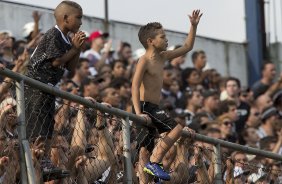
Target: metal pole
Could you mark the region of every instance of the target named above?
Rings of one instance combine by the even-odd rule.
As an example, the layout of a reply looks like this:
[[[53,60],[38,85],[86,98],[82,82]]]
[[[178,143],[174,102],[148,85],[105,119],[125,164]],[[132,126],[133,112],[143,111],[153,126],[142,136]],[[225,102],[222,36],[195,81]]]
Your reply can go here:
[[[30,149],[29,144],[30,143],[26,140],[23,140],[22,142],[24,150],[26,163],[27,171],[28,180],[29,184],[36,184],[35,179],[35,170],[33,166],[33,163]]]
[[[122,123],[123,141],[123,150],[125,171],[125,175],[126,181],[124,181],[128,184],[132,184],[133,183],[132,178],[132,165],[131,160],[130,137],[130,132],[129,117],[126,117],[126,120],[122,119]]]
[[[222,177],[222,170],[221,166],[222,162],[221,161],[221,157],[220,144],[216,144],[218,145],[213,146],[215,154],[215,166],[214,164],[215,168],[214,167],[215,171],[215,183],[219,184],[223,184]]]
[[[27,176],[27,172],[25,160],[25,155],[23,146],[22,142],[26,139],[26,135],[25,118],[25,111],[24,92],[24,83],[22,79],[20,82],[16,82],[16,93],[17,109],[18,123],[18,127],[20,154],[20,159],[21,177],[21,182],[22,184],[26,184],[28,183]]]
[[[105,8],[104,6],[105,10],[105,15],[104,26],[105,32],[109,32],[109,24],[108,9],[108,0],[105,0]]]
[[[276,13],[276,6],[275,1],[277,0],[273,0],[273,15],[274,29],[274,36],[275,40],[274,40],[276,44],[278,42],[277,33],[277,28]]]

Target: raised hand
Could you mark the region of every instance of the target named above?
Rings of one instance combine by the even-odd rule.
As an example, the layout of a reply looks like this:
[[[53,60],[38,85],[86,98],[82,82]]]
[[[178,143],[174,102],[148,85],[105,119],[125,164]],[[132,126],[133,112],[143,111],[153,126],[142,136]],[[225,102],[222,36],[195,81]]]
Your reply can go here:
[[[32,14],[32,16],[34,20],[34,22],[39,22],[40,18],[41,18],[41,14],[37,11],[34,11]]]
[[[77,32],[77,34],[76,32],[72,38],[72,43],[75,48],[79,50],[80,50],[86,38],[86,36],[84,32],[80,31]]]
[[[193,10],[192,15],[193,16],[189,15],[188,14],[191,23],[193,26],[197,26],[203,13],[200,13],[200,10]]]

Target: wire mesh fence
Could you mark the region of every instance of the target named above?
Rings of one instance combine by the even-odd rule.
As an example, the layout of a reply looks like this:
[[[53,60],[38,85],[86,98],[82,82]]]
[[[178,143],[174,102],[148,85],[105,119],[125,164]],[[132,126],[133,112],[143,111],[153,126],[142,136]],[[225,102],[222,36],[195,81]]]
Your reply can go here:
[[[170,174],[170,181],[163,181],[144,172],[144,166],[149,160],[153,148],[163,137],[138,121],[131,121],[127,118],[115,115],[104,110],[98,110],[81,103],[49,94],[30,86],[16,85],[10,81],[1,83],[0,92],[5,91],[1,94],[0,115],[0,183],[6,184],[17,183],[24,183],[23,178],[28,178],[28,183],[42,183],[46,182],[53,183],[76,183],[80,184],[95,183],[176,183],[182,184],[189,183],[282,183],[282,160],[275,160],[260,156],[232,150],[216,145],[201,141],[193,136],[180,138],[165,155],[162,161],[163,169]],[[26,138],[29,142],[28,147],[21,149],[25,136],[19,136],[22,117],[21,112],[25,112]],[[15,92],[18,87],[24,87],[25,98],[22,102]],[[31,166],[28,161],[26,149],[30,151]],[[101,106],[114,109],[111,105],[105,103]],[[34,175],[30,174],[30,167],[34,168]],[[22,160],[27,171],[22,170]],[[90,103],[93,99],[86,98]],[[31,176],[35,176],[32,181]]]

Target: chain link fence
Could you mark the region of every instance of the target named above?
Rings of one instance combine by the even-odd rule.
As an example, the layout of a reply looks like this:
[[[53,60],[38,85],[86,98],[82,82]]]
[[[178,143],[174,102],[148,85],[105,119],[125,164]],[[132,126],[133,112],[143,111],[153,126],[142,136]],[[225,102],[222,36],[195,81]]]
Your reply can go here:
[[[112,107],[108,104],[94,103],[92,99],[76,96],[4,69],[0,71],[2,75],[10,77],[20,82],[16,83],[11,80],[5,80],[1,85],[0,90],[2,101],[0,105],[0,183],[4,184],[23,183],[44,183],[44,182],[73,184],[112,183],[171,183],[175,184],[196,183],[282,183],[282,156],[276,154],[227,142],[197,134],[193,136],[187,131],[183,135],[166,154],[162,161],[164,170],[170,173],[171,181],[162,181],[147,174],[143,171],[144,166],[148,161],[150,155],[148,147],[144,148],[139,146],[146,137],[150,133],[146,127],[143,119],[134,115]],[[164,135],[153,134],[147,146],[152,142],[156,144]]]

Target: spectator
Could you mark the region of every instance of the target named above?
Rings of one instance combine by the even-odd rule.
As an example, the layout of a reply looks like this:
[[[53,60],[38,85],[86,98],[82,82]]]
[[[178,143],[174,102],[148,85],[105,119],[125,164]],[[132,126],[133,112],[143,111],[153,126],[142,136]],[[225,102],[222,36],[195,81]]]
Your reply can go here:
[[[225,100],[220,102],[219,103],[219,107],[217,111],[218,116],[225,114],[228,114],[231,119],[235,122],[237,119],[238,121],[238,116],[237,105],[235,101],[231,100]]]
[[[255,98],[260,95],[266,92],[270,87],[273,84],[276,73],[275,66],[273,63],[269,62],[265,62],[262,67],[261,72],[262,74],[262,78],[260,80],[253,84],[252,89],[252,90],[254,93]]]
[[[258,131],[257,132],[260,138],[263,138],[267,136],[274,136],[275,134],[273,125],[273,121],[275,121],[278,117],[278,113],[277,109],[273,107],[268,107],[270,108],[265,108],[262,113],[261,116],[262,123],[258,129]]]
[[[117,90],[118,90],[119,94],[119,95],[121,98],[120,104],[119,108],[123,110],[130,111],[131,111],[131,101],[130,103],[131,95],[131,91],[130,82],[129,80],[125,78],[120,77],[118,78],[114,78],[111,82],[110,87],[112,87]]]
[[[121,47],[118,50],[117,57],[118,55],[118,60],[121,60],[123,63],[125,67],[126,67],[131,64],[132,64],[133,60],[132,62],[132,52],[131,45],[127,42],[121,42],[119,47]]]
[[[246,122],[246,126],[249,127],[258,128],[261,123],[261,119],[260,118],[261,114],[258,109],[255,105],[252,105],[250,109],[250,113],[248,118]]]
[[[80,91],[81,89],[81,95],[84,97],[90,97],[94,99],[97,99],[102,86],[101,85],[102,82],[104,82],[104,79],[100,77],[90,78],[91,77],[87,77],[82,81]]]
[[[182,47],[174,51],[166,51],[167,43],[167,39],[161,24],[159,23],[150,23],[140,28],[138,36],[140,41],[146,50],[146,54],[141,57],[136,69],[132,84],[132,97],[134,109],[136,114],[148,119],[150,114],[150,119],[152,119],[152,123],[156,126],[159,133],[166,133],[165,137],[158,143],[154,150],[150,150],[152,154],[149,159],[147,157],[146,161],[150,161],[145,165],[144,170],[149,174],[164,180],[170,180],[170,175],[166,172],[164,170],[160,164],[165,154],[173,145],[180,136],[181,131],[184,126],[182,123],[178,124],[163,111],[159,108],[161,91],[163,81],[163,67],[165,61],[182,55],[186,53],[192,49],[194,43],[196,28],[200,20],[201,15],[199,10],[193,11],[193,16],[189,16],[191,24],[192,24],[190,33]],[[145,138],[150,142],[150,139],[155,138],[150,135]],[[146,144],[142,143],[141,146],[145,148]],[[159,122],[167,122],[166,125]],[[153,61],[159,61],[157,62],[151,62]],[[151,127],[151,131],[154,131]],[[154,147],[154,143],[151,147]],[[143,180],[142,182],[147,182]]]
[[[203,94],[204,99],[203,102],[203,112],[207,113],[209,117],[210,120],[215,120],[216,118],[215,113],[217,109],[219,102],[219,96],[217,92],[216,91],[208,90],[206,91],[204,91]]]
[[[112,76],[113,78],[124,77],[125,75],[126,68],[125,67],[124,63],[120,60],[114,60],[112,64],[111,62],[112,72]]]
[[[115,89],[111,87],[107,87],[109,88],[105,88],[100,95],[102,101],[109,104],[114,107],[119,107],[120,103],[120,97],[119,92]]]
[[[258,108],[260,113],[262,113],[262,111],[266,108],[271,107],[273,104],[273,102],[269,95],[270,94],[265,93],[267,94],[263,94],[259,96],[256,98],[254,103],[257,108]]]
[[[187,88],[185,87],[189,87],[195,89],[196,89],[197,85],[198,85],[202,82],[201,81],[199,74],[195,68],[187,68],[183,70],[182,73],[183,89]]]
[[[206,66],[207,60],[205,52],[202,50],[197,50],[199,51],[194,51],[192,54],[192,62],[194,67],[199,73],[202,78],[202,72],[204,67]]]
[[[105,64],[109,64],[106,60],[110,51],[111,45],[112,44],[111,41],[108,41],[108,44],[106,40],[107,39],[109,35],[109,33],[103,33],[102,31],[98,30],[99,31],[95,31],[90,34],[89,40],[91,43],[91,48],[84,53],[84,57],[88,58],[89,61],[90,71],[93,76],[97,74],[97,70],[101,65]],[[104,47],[106,43],[107,44],[105,48],[104,54],[102,56],[101,51]]]
[[[195,115],[202,106],[203,104],[203,97],[200,92],[196,90],[193,90],[189,89],[191,90],[186,90],[185,94],[185,98],[186,108],[185,108],[183,113],[188,115],[191,116],[187,119],[186,120],[186,125],[189,125],[188,121],[189,123],[193,119]]]
[[[89,63],[88,59],[84,58],[80,58],[76,67],[74,77],[73,75],[72,80],[77,87],[80,88],[81,86],[82,81],[90,74],[89,69]]]
[[[9,31],[7,31],[3,30],[5,31],[0,31],[0,42],[2,42],[4,43],[2,47],[2,49],[0,53],[0,63],[1,63],[8,68],[11,69],[14,64],[13,62],[14,60],[13,51],[12,53],[12,48],[14,40],[14,39],[11,32]]]
[[[229,77],[226,81],[225,88],[226,86],[226,90],[228,97],[229,100],[232,100],[236,102],[238,115],[238,119],[235,120],[235,124],[236,132],[242,132],[244,128],[250,112],[250,106],[246,103],[240,100],[240,91],[241,85],[239,79],[233,77]],[[242,137],[239,134],[239,140],[240,144],[244,144]]]
[[[260,139],[257,133],[255,128],[251,127],[247,127],[243,132],[242,135],[246,143],[246,147],[247,146],[255,148],[259,148],[259,139]]]
[[[234,127],[234,123],[231,118],[227,115],[222,115],[218,117],[218,120],[219,128],[221,132],[221,139],[231,142],[236,143],[237,141],[237,137],[234,132],[233,134],[232,128]]]
[[[72,1],[62,1],[56,8],[54,13],[57,25],[45,33],[44,36],[32,56],[29,63],[27,76],[40,81],[46,84],[55,85],[61,80],[65,68],[72,72],[74,72],[78,59],[80,53],[80,49],[85,37],[85,33],[78,31],[78,30],[81,25],[82,11],[81,6]],[[42,143],[46,138],[45,149],[45,158],[42,162],[42,168],[45,173],[51,173],[55,170],[49,158],[52,137],[54,126],[55,96],[43,92],[37,89],[34,89],[26,85],[25,88],[25,94],[27,125],[27,137],[33,140],[40,136],[42,137]],[[75,33],[71,43],[67,35],[69,31]],[[60,171],[62,175],[64,171]]]

